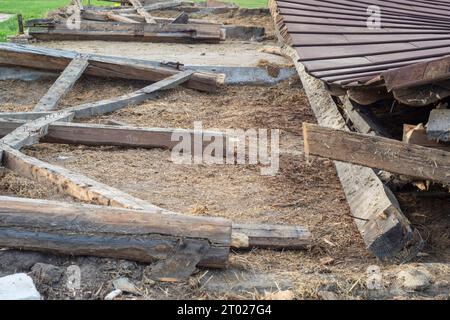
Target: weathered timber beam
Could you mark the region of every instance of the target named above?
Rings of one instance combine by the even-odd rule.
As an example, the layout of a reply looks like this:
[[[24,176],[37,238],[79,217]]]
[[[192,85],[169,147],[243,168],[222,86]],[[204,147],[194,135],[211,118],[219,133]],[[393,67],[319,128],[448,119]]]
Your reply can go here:
[[[137,13],[143,17],[144,17],[146,23],[156,24],[156,22],[154,18],[152,17],[150,13],[149,14],[145,8],[144,8],[139,0],[128,0],[136,10]]]
[[[111,187],[61,167],[47,163],[24,154],[7,146],[0,146],[3,151],[3,165],[8,169],[13,171],[22,176],[36,181],[43,184],[49,184],[55,186],[59,192],[69,195],[77,199],[90,203],[100,204],[105,206],[109,206],[142,210],[159,214],[174,214],[167,210],[163,209]],[[287,249],[291,248],[295,249],[304,248],[311,244],[311,238],[308,231],[302,227],[292,226],[270,225],[271,226],[243,224],[235,224],[233,227],[233,238],[245,239],[242,241],[234,241],[232,247],[236,249],[248,249],[253,247],[283,249]]]
[[[379,136],[390,137],[386,130],[379,125],[374,119],[374,116],[367,111],[366,112],[360,108],[354,105],[347,95],[343,97],[341,97],[342,107],[345,113],[348,118],[352,123],[354,128],[359,132],[365,134],[377,135]]]
[[[414,229],[401,210],[398,202],[391,190],[384,185],[373,169],[363,167],[341,162],[335,161],[335,166],[356,225],[362,236],[368,250],[375,256],[381,260],[398,261],[403,262],[414,258],[423,246],[423,241],[418,231]],[[332,98],[321,81],[309,75],[299,60],[297,52],[291,47],[283,46],[282,50],[288,56],[292,58],[300,77],[311,107],[320,125],[338,129],[348,129],[344,120]],[[276,5],[275,1],[270,1],[269,6],[276,22],[277,16]],[[282,35],[278,35],[280,40],[283,41]]]
[[[409,144],[413,144],[420,145],[426,147],[439,149],[444,150],[450,152],[450,143],[441,143],[434,139],[429,139],[427,135],[426,130],[422,125],[411,125],[405,124],[403,127],[403,142]]]
[[[117,57],[97,55],[89,55],[89,65],[85,72],[87,75],[110,78],[118,78],[150,81],[155,82],[166,78],[179,72],[179,71],[172,68],[158,67],[152,63],[145,60],[132,59]],[[0,65],[8,65],[56,71],[63,71],[67,66],[78,54],[77,52],[53,49],[8,43],[0,43]],[[200,72],[195,72],[185,85],[190,88],[206,92],[217,91],[224,82],[224,76],[220,74],[215,74]]]
[[[134,209],[153,211],[157,213],[171,213],[168,211],[152,205],[140,199],[135,198],[119,190],[66,169],[37,159],[26,155],[4,144],[0,144],[0,151],[3,150],[3,166],[8,169],[26,178],[33,179],[40,183],[55,186],[59,192],[67,194],[77,199],[90,203],[94,203],[102,205]]]
[[[199,256],[197,261],[200,266],[222,268],[227,266],[231,237],[231,221],[220,218],[200,217],[175,214],[163,214],[142,210],[131,210],[99,206],[74,204],[52,201],[25,199],[0,196],[0,246],[25,250],[32,250],[71,255],[87,255],[126,259],[150,263],[160,260],[169,259],[174,253],[195,243],[203,248],[200,256],[194,249],[191,254]]]
[[[187,82],[193,75],[195,71],[187,70],[175,74],[165,79],[159,81],[132,93],[115,98],[100,101],[91,103],[89,103],[65,109],[74,113],[75,118],[82,118],[109,113],[122,108],[140,103],[151,98],[155,92],[171,89],[180,84]]]
[[[105,16],[105,18],[113,21],[127,23],[140,23],[140,22],[135,20],[128,17],[125,17],[117,14],[111,13],[107,13]],[[105,21],[107,21],[106,19]]]
[[[38,112],[52,111],[56,109],[59,101],[68,93],[75,83],[82,75],[88,66],[89,64],[87,57],[80,55],[72,60],[60,76],[55,82],[49,90],[41,99],[35,107],[33,111]]]
[[[366,135],[323,127],[312,124],[304,123],[303,128],[305,153],[328,158],[336,160],[388,171],[422,179],[450,184],[450,152],[414,145],[409,145],[399,141],[391,139]]]
[[[84,6],[83,5],[82,0],[73,0],[72,3],[76,6],[79,11],[80,11],[84,10]]]
[[[219,138],[223,138],[223,145],[226,146],[226,136],[223,132],[203,131],[200,135],[193,130],[169,128],[143,128],[126,126],[110,125],[105,125],[78,123],[53,123],[49,126],[47,134],[39,141],[47,143],[76,144],[91,146],[114,146],[140,148],[158,148],[171,149],[180,142],[178,141],[172,141],[172,136],[186,135],[190,136],[192,145],[192,150],[195,150],[197,144],[200,143],[200,148],[206,147],[210,142],[210,138],[214,137],[215,141]],[[22,125],[24,121],[15,121],[11,120],[7,121],[0,120],[0,137],[3,137]]]
[[[12,148],[19,149],[25,146],[32,145],[39,142],[40,138],[46,135],[48,130],[48,126],[52,123],[58,121],[70,121],[73,119],[74,113],[69,111],[62,111],[60,112],[56,112],[50,115],[30,121],[22,125],[4,137],[0,140],[0,144],[5,144],[12,147]],[[1,152],[1,145],[0,150]]]
[[[144,23],[145,19],[141,16],[137,14],[133,13],[121,13],[120,15],[116,13],[107,11],[103,12],[86,10],[82,14],[82,19],[87,20],[97,21],[101,21],[105,22],[110,20],[109,15],[111,14],[122,17],[131,19],[135,22]],[[198,24],[204,24],[221,25],[221,23],[215,22],[211,20],[199,19],[189,19],[187,23]],[[175,18],[169,18],[152,16],[158,23],[174,23]],[[124,22],[126,21],[121,21]]]
[[[237,239],[237,241],[232,242],[232,247],[236,249],[266,248],[271,249],[305,249],[312,245],[311,235],[308,229],[299,226],[285,225],[252,224],[245,224],[233,223],[233,240]]]
[[[217,43],[224,39],[223,31],[220,25],[202,24],[156,24],[142,23],[138,24],[130,23],[110,22],[82,21],[80,27],[76,29],[69,29],[64,21],[47,28],[37,27],[29,27],[29,35],[37,39],[42,40],[96,40],[158,42],[192,42]]]

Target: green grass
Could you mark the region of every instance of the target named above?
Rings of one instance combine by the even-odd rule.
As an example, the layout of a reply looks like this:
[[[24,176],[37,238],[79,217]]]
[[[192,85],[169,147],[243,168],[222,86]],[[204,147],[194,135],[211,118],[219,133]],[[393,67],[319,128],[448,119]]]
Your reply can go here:
[[[25,20],[45,17],[49,11],[66,6],[72,1],[69,0],[0,0],[0,13],[21,14]],[[18,34],[18,29],[17,20],[15,16],[4,22],[0,23],[0,42],[6,41],[7,36]],[[111,5],[111,2],[106,2],[97,0],[93,0],[90,2],[94,5]],[[82,1],[87,5],[87,0]]]
[[[69,0],[0,0],[0,13],[22,14],[25,21],[29,19],[43,18],[47,15],[49,11],[66,6],[72,1]],[[18,32],[17,20],[15,16],[4,22],[0,23],[0,42],[5,42],[8,35],[16,35]],[[261,7],[267,7],[267,0],[221,0],[227,2],[233,2],[242,7],[252,8]],[[109,6],[113,3],[99,0],[91,0],[91,5],[105,5]],[[83,0],[83,4],[87,5],[88,0]]]

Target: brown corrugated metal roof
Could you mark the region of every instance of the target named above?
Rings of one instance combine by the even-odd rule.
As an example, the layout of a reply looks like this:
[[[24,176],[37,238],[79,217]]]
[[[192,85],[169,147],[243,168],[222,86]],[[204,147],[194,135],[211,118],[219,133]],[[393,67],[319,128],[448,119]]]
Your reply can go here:
[[[329,83],[352,86],[377,76],[384,71],[442,57],[450,54],[450,0],[286,0],[272,2],[271,8],[278,29],[287,42],[296,49],[301,60],[309,73]],[[368,15],[367,8],[374,5],[381,9],[381,29],[368,29],[367,24]]]

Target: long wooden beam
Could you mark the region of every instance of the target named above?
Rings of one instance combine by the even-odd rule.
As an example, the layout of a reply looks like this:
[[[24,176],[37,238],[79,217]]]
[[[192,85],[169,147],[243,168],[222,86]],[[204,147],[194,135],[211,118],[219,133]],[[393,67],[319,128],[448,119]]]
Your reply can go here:
[[[116,41],[166,42],[192,42],[217,43],[225,39],[221,26],[212,24],[161,24],[108,22],[86,21],[82,21],[79,29],[72,29],[68,28],[65,22],[55,22],[48,26],[29,27],[29,35],[40,40],[93,40]]]
[[[336,161],[335,166],[356,225],[361,234],[368,249],[372,254],[381,260],[406,262],[416,256],[423,246],[423,241],[418,231],[413,228],[408,220],[404,215],[397,200],[391,190],[384,185],[373,169]],[[309,75],[300,61],[297,53],[292,47],[284,46],[283,51],[287,56],[291,57],[297,69],[312,109],[320,125],[332,128],[349,130],[333,99],[325,88],[321,81]],[[277,16],[276,5],[274,1],[270,1],[271,12],[276,21]],[[280,41],[283,37],[279,36]]]
[[[118,97],[72,107],[64,110],[74,112],[75,118],[84,118],[103,114],[112,112],[128,106],[139,104],[153,97],[155,92],[171,89],[181,84],[188,82],[194,74],[194,71],[190,70],[186,70],[175,74],[132,93]]]
[[[16,198],[0,196],[0,246],[25,250],[32,250],[71,255],[87,255],[126,259],[150,263],[163,259],[168,259],[181,248],[185,249],[190,244],[201,244],[202,250],[199,262],[199,266],[223,268],[227,266],[231,239],[232,221],[220,218],[188,216],[176,214],[163,214],[151,211],[139,210],[131,210],[100,206],[72,204],[52,201]],[[197,254],[194,250],[191,254]],[[183,265],[177,267],[183,269]]]
[[[146,23],[156,24],[156,22],[155,20],[148,11],[144,8],[139,0],[128,0],[136,10],[137,13],[143,17],[144,17]]]
[[[188,134],[191,137],[192,149],[195,149],[195,145],[200,141],[200,146],[207,146],[210,142],[203,142],[203,138],[214,137],[215,139],[222,138],[225,147],[226,137],[223,132],[203,131],[200,135],[193,130],[170,128],[145,128],[125,126],[78,123],[51,123],[46,134],[39,142],[52,143],[71,144],[93,146],[114,146],[140,148],[158,148],[171,149],[180,141],[172,141],[172,135]],[[5,121],[0,119],[0,138],[8,134],[22,125],[24,121],[13,120]]]
[[[72,60],[63,72],[48,91],[41,99],[32,111],[39,112],[52,111],[56,109],[59,102],[70,90],[78,79],[80,78],[88,66],[89,62],[87,58],[81,55]]]
[[[303,128],[305,153],[373,168],[414,177],[421,179],[428,180],[450,184],[450,152],[414,145],[406,144],[397,140],[349,132],[322,127],[304,122]]]
[[[118,78],[149,81],[154,82],[159,81],[180,72],[172,68],[164,67],[159,67],[145,60],[123,58],[119,57],[96,55],[89,55],[89,65],[84,73],[88,75],[109,78]],[[67,66],[78,54],[77,52],[53,49],[8,43],[0,43],[0,65],[20,66],[24,67],[47,70],[62,72]],[[184,85],[193,89],[210,92],[216,91],[224,84],[224,75],[199,72],[195,72],[192,76]]]

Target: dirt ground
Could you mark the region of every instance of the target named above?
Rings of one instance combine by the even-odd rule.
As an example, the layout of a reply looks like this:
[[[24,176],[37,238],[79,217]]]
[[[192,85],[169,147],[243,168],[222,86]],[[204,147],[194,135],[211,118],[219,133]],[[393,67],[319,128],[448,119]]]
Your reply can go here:
[[[90,257],[67,257],[0,249],[0,276],[18,272],[27,272],[32,276],[45,299],[102,299],[113,290],[112,280],[127,276],[138,288],[139,294],[123,294],[117,299],[228,299],[269,298],[268,293],[290,290],[295,299],[448,299],[450,291],[450,204],[448,196],[434,198],[417,196],[411,187],[402,188],[397,194],[403,210],[412,223],[418,227],[427,240],[425,249],[413,262],[402,265],[379,262],[368,253],[352,218],[332,161],[316,158],[306,160],[303,153],[301,122],[316,122],[298,79],[292,79],[271,87],[261,86],[225,87],[216,93],[204,93],[184,88],[178,88],[160,94],[143,104],[85,121],[105,124],[109,120],[117,120],[134,126],[151,127],[171,127],[192,129],[195,121],[202,121],[204,129],[249,128],[281,129],[280,170],[276,176],[262,176],[258,165],[178,165],[171,162],[169,150],[155,150],[39,144],[22,150],[27,154],[83,174],[167,209],[184,214],[224,217],[241,222],[301,225],[309,228],[313,236],[313,243],[308,249],[296,251],[255,250],[231,253],[229,267],[225,270],[200,269],[187,283],[176,284],[156,283],[148,279],[152,266],[128,261]],[[60,104],[61,108],[121,95],[141,88],[148,84],[139,81],[109,80],[83,77]],[[52,84],[52,79],[31,82],[2,81],[0,85],[0,112],[30,111]],[[75,200],[57,193],[54,188],[37,184],[5,170],[0,171],[0,194],[41,199],[53,199],[70,202]],[[53,42],[38,44],[59,48],[102,53],[115,51],[127,55],[125,44],[90,42]],[[397,276],[399,271],[419,271],[426,275],[428,283],[416,290],[406,290]],[[270,17],[250,18],[223,15],[214,19],[229,23],[265,25],[271,34],[273,28]],[[30,270],[38,262],[53,264],[63,275],[49,281]],[[66,287],[67,273],[63,271],[72,264],[81,267],[81,290],[71,290]],[[382,276],[381,287],[371,290],[367,283],[367,268],[379,266]],[[133,44],[136,53],[146,59],[153,44]],[[263,45],[274,45],[271,41],[261,45],[247,44],[249,61],[256,60],[252,55]],[[236,52],[233,60],[241,58]],[[193,44],[196,53],[201,51]]]

